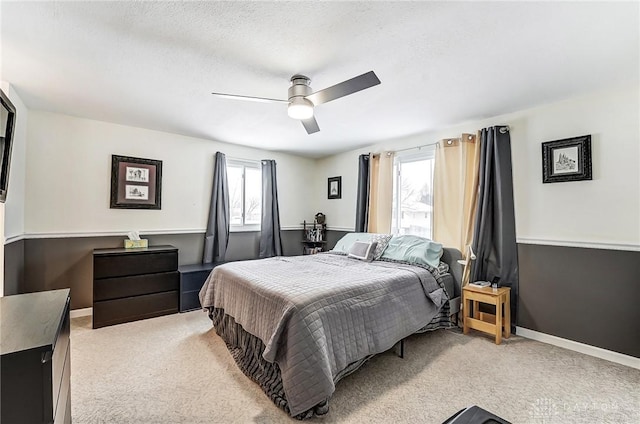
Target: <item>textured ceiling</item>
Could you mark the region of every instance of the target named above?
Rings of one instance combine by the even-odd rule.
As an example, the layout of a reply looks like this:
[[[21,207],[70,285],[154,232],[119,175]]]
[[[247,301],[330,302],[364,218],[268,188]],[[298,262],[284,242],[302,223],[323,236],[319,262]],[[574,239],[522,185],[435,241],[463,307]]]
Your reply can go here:
[[[633,2],[259,2],[1,2],[1,79],[10,82],[30,108],[314,157],[319,157],[388,139],[420,133],[456,123],[498,115],[609,87],[613,84],[637,82],[640,74],[639,3]],[[286,99],[290,76],[298,72],[311,77],[313,90],[321,89],[373,69],[383,84],[315,108],[315,114],[322,132],[307,136],[301,124],[287,116],[286,105],[235,101],[213,97],[210,91]]]

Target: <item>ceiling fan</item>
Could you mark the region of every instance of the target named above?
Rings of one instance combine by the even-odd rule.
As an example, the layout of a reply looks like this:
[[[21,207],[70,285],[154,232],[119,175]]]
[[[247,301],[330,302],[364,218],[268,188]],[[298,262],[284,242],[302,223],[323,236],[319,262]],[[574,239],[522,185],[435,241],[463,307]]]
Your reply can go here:
[[[310,85],[311,80],[307,76],[296,74],[291,77],[291,85],[288,90],[288,100],[246,96],[220,93],[211,93],[219,97],[233,99],[263,102],[288,103],[288,115],[292,118],[297,119],[301,121],[308,134],[312,134],[320,130],[316,120],[313,114],[314,106],[320,105],[374,86],[380,84],[380,81],[374,72],[372,71],[355,77],[319,91],[312,93]]]

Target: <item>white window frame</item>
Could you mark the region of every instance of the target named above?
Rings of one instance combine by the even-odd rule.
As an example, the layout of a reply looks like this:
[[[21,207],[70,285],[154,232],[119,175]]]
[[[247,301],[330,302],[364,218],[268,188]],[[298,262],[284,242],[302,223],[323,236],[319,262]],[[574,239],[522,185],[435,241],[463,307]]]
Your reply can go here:
[[[232,167],[242,167],[242,191],[241,195],[242,209],[242,224],[230,224],[230,232],[240,232],[261,231],[261,224],[245,224],[245,205],[246,177],[245,179],[246,172],[246,168],[256,169],[261,172],[261,161],[256,161],[243,159],[227,158],[226,163],[227,168]],[[263,206],[261,202],[261,208]]]
[[[432,159],[435,167],[435,158],[436,144],[419,148],[419,150],[413,150],[396,153],[394,160],[394,170],[393,193],[394,195],[392,208],[396,212],[395,217],[392,217],[392,232],[397,235],[401,222],[402,215],[401,210],[402,193],[401,189],[402,185],[401,169],[400,164]],[[429,238],[433,239],[433,210],[432,208],[430,227],[431,233]],[[433,208],[433,171],[431,177],[430,186],[432,190],[431,195]]]

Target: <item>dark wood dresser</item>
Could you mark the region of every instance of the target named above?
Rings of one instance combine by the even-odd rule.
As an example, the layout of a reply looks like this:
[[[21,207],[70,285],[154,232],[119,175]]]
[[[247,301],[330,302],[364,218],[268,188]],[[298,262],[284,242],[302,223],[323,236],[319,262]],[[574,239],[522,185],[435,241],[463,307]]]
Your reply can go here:
[[[53,423],[58,424],[71,423],[70,362],[70,323],[69,319],[70,289],[41,292],[8,296],[0,298],[0,353],[0,398],[0,422],[10,424]]]
[[[152,246],[154,247],[129,249],[122,248],[112,249],[95,249],[93,253],[94,268],[93,285],[93,329],[106,326],[164,315],[178,312],[179,291],[178,249],[173,246]]]
[[[199,293],[203,285],[213,268],[224,263],[225,262],[218,262],[216,263],[185,265],[179,267],[180,279],[180,301],[179,308],[180,312],[185,312],[201,308],[199,297]]]

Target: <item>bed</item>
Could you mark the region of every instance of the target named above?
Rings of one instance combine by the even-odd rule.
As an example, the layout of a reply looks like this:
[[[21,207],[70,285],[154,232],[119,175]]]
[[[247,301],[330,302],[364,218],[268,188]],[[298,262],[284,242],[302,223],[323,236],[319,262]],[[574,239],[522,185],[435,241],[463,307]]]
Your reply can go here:
[[[216,267],[208,277],[200,293],[201,304],[208,314],[218,335],[223,339],[240,369],[259,386],[276,405],[298,420],[328,413],[328,402],[338,381],[357,369],[374,355],[386,351],[411,334],[450,327],[450,315],[456,312],[455,298],[459,297],[460,253],[452,249],[443,249],[441,259],[448,262],[448,272],[441,266],[437,267],[378,256],[377,261],[358,260],[339,250],[314,255],[272,258],[228,263]]]

